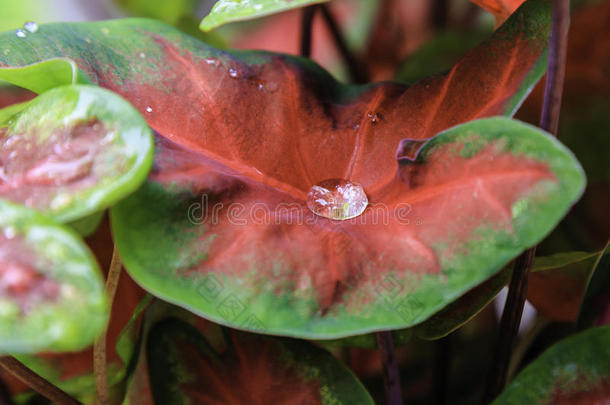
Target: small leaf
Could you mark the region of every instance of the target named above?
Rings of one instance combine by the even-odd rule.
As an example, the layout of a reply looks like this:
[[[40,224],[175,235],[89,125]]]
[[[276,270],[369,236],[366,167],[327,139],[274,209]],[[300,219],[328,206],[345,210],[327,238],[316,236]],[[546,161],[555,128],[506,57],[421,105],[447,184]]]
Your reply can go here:
[[[79,70],[77,66],[72,60],[64,58],[56,58],[29,65],[13,68],[8,67],[0,68],[0,79],[12,84],[32,91],[39,94],[56,87],[72,84],[90,84],[89,79]]]
[[[202,21],[199,28],[204,31],[209,31],[227,23],[252,19],[297,8],[303,7],[328,1],[329,0],[218,0],[213,7],[211,11]]]
[[[610,325],[598,328],[591,329],[565,339],[554,345],[529,365],[515,378],[504,392],[494,401],[491,405],[512,405],[535,404],[539,405],[564,404],[607,404],[610,400],[610,387],[608,383],[610,379]]]
[[[23,207],[0,200],[0,308],[0,353],[33,353],[41,351],[59,351],[78,350],[92,343],[106,324],[108,316],[108,307],[98,266],[92,254],[74,233],[39,214]]]
[[[0,128],[0,163],[2,170],[0,181],[0,197],[21,203],[49,214],[62,222],[75,220],[94,213],[111,205],[136,189],[145,178],[151,164],[153,149],[151,132],[145,122],[131,106],[118,96],[106,90],[90,86],[62,86],[48,91],[28,103],[27,107],[12,118],[12,123],[5,128]]]
[[[580,312],[578,316],[577,325],[580,330],[594,325],[596,326],[610,323],[610,241],[600,254],[592,267],[592,274],[587,287],[585,295],[582,301]]]
[[[306,342],[268,337],[229,330],[225,349],[218,352],[201,336],[196,328],[175,318],[169,318],[156,325],[148,334],[147,353],[152,393],[157,404],[195,403],[200,404],[283,404],[287,403],[304,404],[374,404],[370,396],[349,370],[329,353]]]

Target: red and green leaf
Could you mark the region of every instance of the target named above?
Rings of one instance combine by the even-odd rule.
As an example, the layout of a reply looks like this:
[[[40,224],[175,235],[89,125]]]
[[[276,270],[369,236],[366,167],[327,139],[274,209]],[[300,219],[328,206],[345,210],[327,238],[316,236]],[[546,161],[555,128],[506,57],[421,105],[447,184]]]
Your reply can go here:
[[[606,326],[588,330],[563,340],[554,345],[523,370],[500,396],[491,405],[520,405],[524,404],[555,405],[578,405],[607,404],[610,400],[610,326]]]
[[[33,353],[43,351],[60,351],[77,350],[91,344],[105,326],[108,318],[108,310],[99,268],[92,254],[74,233],[44,216],[20,206],[0,200],[0,353]]]
[[[112,210],[114,234],[127,268],[141,284],[154,294],[199,313],[215,321],[247,329],[314,338],[328,338],[351,335],[382,328],[406,327],[420,322],[480,282],[497,272],[508,260],[544,236],[552,228],[582,191],[584,183],[581,170],[567,151],[535,128],[506,119],[496,118],[463,124],[432,139],[420,150],[417,161],[404,160],[400,176],[386,188],[369,194],[370,204],[378,204],[353,221],[333,221],[314,216],[304,205],[305,189],[295,196],[252,180],[242,174],[212,165],[207,158],[164,141],[157,146],[156,170],[144,187]]]
[[[25,108],[14,115],[0,131],[0,197],[44,212],[63,222],[82,218],[102,210],[135,190],[144,180],[152,163],[153,147],[151,131],[137,112],[124,100],[107,90],[91,86],[75,85],[55,88],[28,102]]]
[[[501,119],[471,123],[444,133],[425,145],[415,162],[403,157],[400,171],[396,151],[402,138],[418,141],[401,143],[398,158],[412,153],[438,131],[474,118],[512,112],[542,71],[548,31],[548,2],[527,2],[490,40],[473,50],[445,76],[425,80],[411,87],[388,82],[359,87],[336,84],[324,71],[306,61],[274,54],[217,51],[161,24],[142,20],[47,26],[21,42],[7,37],[7,43],[22,60],[1,59],[7,66],[55,56],[71,57],[92,81],[121,93],[142,111],[159,136],[155,166],[146,185],[112,212],[114,233],[128,270],[138,282],[155,294],[219,322],[251,330],[298,336],[329,338],[415,325],[498,271],[511,258],[541,238],[552,228],[582,191],[583,179],[578,165],[563,148],[535,129]],[[362,184],[372,205],[356,222],[336,222],[313,216],[303,204],[309,187],[327,178],[345,178]],[[388,224],[374,223],[375,207],[387,210]],[[258,206],[270,214],[263,219],[246,216]],[[218,207],[205,218],[203,208]],[[298,225],[298,216],[313,222]]]
[[[162,404],[195,403],[204,405],[211,404],[239,404],[250,403],[254,405],[276,403],[289,404],[374,404],[364,388],[347,368],[329,353],[306,342],[253,335],[228,329],[224,349],[218,351],[206,341],[196,328],[175,318],[169,318],[154,326],[150,331],[147,344],[147,353],[151,386],[155,403]]]

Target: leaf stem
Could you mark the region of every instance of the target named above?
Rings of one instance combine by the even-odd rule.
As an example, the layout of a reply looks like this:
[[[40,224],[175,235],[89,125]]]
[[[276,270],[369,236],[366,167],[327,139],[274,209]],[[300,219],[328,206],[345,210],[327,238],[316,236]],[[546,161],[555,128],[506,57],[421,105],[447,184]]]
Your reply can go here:
[[[351,53],[334,17],[326,5],[322,3],[319,7],[322,13],[322,15],[331,33],[335,43],[339,51],[347,66],[350,75],[353,82],[358,83],[366,83],[368,80],[368,75],[364,66],[358,59],[356,56]]]
[[[448,0],[435,0],[431,2],[432,11],[431,9],[431,16],[432,24],[435,29],[439,31],[447,28],[448,20]]]
[[[28,368],[12,356],[0,357],[0,366],[7,370],[7,371],[26,384],[34,390],[54,403],[61,405],[82,405],[82,403],[75,399],[65,392]]]
[[[377,341],[382,362],[383,374],[387,403],[390,405],[403,405],[400,383],[399,370],[396,359],[394,346],[391,331],[381,331],[376,333]]]
[[[107,329],[105,329],[95,342],[93,350],[93,363],[96,391],[96,403],[99,405],[110,405],[108,386],[106,349],[106,343]],[[106,291],[111,307],[115,296],[122,268],[122,263],[115,244],[113,251],[112,257],[107,276],[106,283]]]
[[[492,364],[492,369],[483,400],[484,404],[490,403],[504,388],[513,347],[516,339],[526,297],[530,271],[535,255],[536,247],[534,246],[521,254],[515,261],[514,268],[500,325],[500,332]],[[567,53],[568,32],[570,15],[569,0],[553,0],[552,7],[551,37],[543,105],[539,127],[557,136]]]
[[[448,383],[451,364],[452,343],[453,335],[450,334],[445,337],[435,341],[435,351],[433,396],[437,405],[443,405],[447,404],[448,389],[449,387]]]
[[[318,6],[314,5],[303,8],[302,12],[301,25],[300,50],[300,55],[309,58],[311,55],[312,33],[312,25],[315,13],[317,7]]]
[[[570,18],[570,5],[569,0],[554,0],[552,11],[552,28],[546,82],[540,124],[541,128],[557,136],[566,67],[568,34]]]

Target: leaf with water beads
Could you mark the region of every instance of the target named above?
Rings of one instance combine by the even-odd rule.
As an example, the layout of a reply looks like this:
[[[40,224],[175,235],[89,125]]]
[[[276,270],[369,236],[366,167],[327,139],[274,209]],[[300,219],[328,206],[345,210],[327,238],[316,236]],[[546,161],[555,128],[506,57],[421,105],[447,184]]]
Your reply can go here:
[[[46,213],[63,222],[79,219],[108,207],[136,189],[145,179],[151,164],[153,149],[152,135],[144,120],[125,100],[107,90],[91,86],[76,85],[55,88],[30,101],[25,109],[15,115],[5,128],[0,128],[0,197],[19,203]]]

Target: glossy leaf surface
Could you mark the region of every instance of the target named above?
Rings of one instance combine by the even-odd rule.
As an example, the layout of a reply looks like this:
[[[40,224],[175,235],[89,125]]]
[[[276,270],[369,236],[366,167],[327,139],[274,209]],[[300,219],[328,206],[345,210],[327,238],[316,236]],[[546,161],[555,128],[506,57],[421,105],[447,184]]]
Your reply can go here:
[[[166,141],[157,145],[156,170],[142,189],[112,209],[112,219],[115,238],[129,272],[152,293],[222,323],[248,329],[315,338],[329,338],[417,324],[498,270],[513,256],[546,234],[583,190],[584,180],[580,167],[565,149],[535,128],[508,119],[494,118],[460,125],[426,142],[414,163],[406,159],[396,180],[380,191],[368,194],[372,207],[361,216],[347,221],[334,221],[313,215],[304,204],[306,189],[289,194],[252,179]]]
[[[580,405],[605,404],[610,401],[610,325],[585,331],[565,339],[554,345],[523,370],[500,396],[491,405],[520,405],[524,404],[555,405]]]
[[[276,13],[302,7],[325,2],[329,0],[218,0],[214,5],[211,11],[202,21],[200,25],[200,29],[207,31],[211,30],[227,23],[257,18]]]
[[[76,85],[56,88],[48,91],[28,103],[27,107],[11,118],[7,127],[0,129],[0,165],[2,172],[0,180],[0,197],[46,212],[62,222],[78,219],[108,207],[137,188],[145,178],[152,162],[153,148],[151,132],[145,122],[131,106],[118,96],[106,90],[91,86]]]
[[[42,351],[59,351],[78,350],[92,343],[105,325],[108,317],[108,310],[98,266],[92,254],[73,232],[42,215],[17,205],[0,200],[0,299],[0,353],[32,353]]]
[[[175,318],[169,318],[156,325],[148,335],[147,350],[150,380],[155,403],[233,404],[249,403],[254,405],[275,403],[290,404],[374,404],[364,388],[351,373],[329,353],[310,344],[300,341],[259,336],[235,331],[228,331],[224,350],[218,352],[201,336],[196,328]]]

